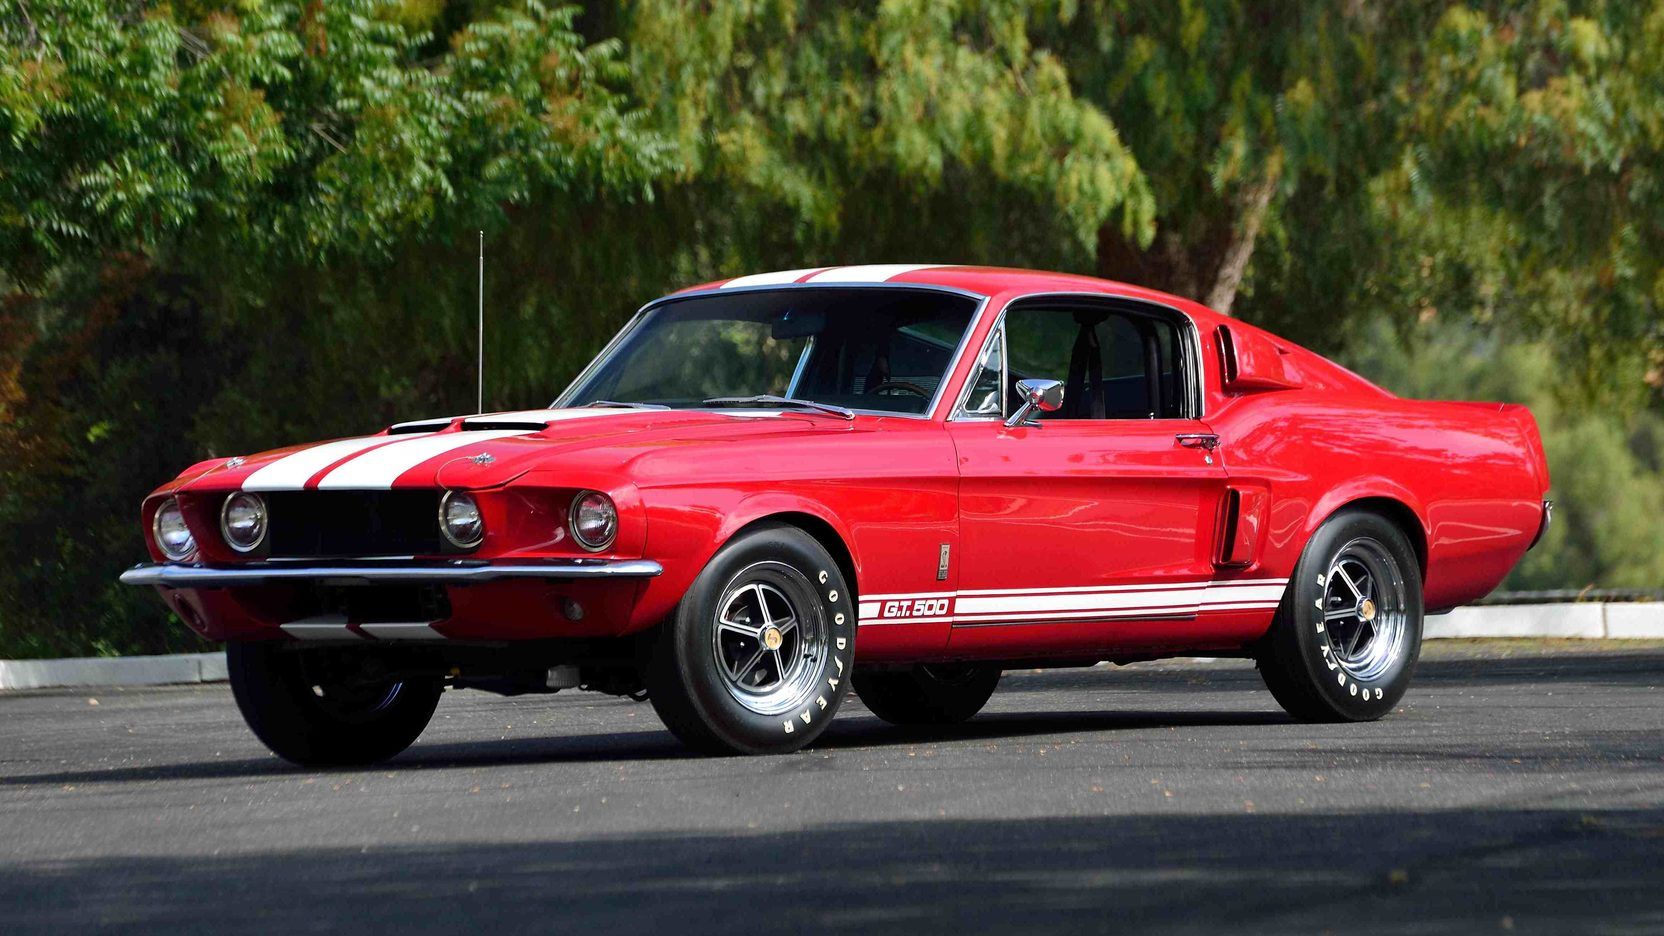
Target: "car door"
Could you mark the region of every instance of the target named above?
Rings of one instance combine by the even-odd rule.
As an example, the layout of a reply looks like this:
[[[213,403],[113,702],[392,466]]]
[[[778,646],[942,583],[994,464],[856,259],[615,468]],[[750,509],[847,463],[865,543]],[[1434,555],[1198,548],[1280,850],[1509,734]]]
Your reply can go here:
[[[960,553],[950,649],[969,655],[1021,656],[1096,648],[1190,644],[1199,637],[1198,612],[1220,597],[1209,593],[1226,478],[1209,426],[1200,418],[1199,354],[1190,323],[1173,312],[1133,303],[1076,298],[1026,299],[1007,308],[948,427],[960,469]],[[1018,402],[1009,389],[1026,377],[1065,381],[1063,407],[1027,425],[1006,425]]]

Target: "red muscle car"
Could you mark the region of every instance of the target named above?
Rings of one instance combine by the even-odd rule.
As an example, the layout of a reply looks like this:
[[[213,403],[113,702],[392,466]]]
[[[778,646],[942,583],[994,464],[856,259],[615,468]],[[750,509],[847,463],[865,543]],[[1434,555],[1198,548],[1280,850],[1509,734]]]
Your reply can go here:
[[[649,699],[672,733],[699,751],[755,753],[793,751],[818,737],[852,687],[877,716],[897,724],[957,723],[982,708],[1006,667],[1072,666],[1193,654],[1251,656],[1280,705],[1301,721],[1373,720],[1389,712],[1405,692],[1417,660],[1424,616],[1485,596],[1535,542],[1549,522],[1548,470],[1533,416],[1519,405],[1402,400],[1310,351],[1181,298],[1082,276],[944,265],[880,265],[783,271],[709,283],[649,303],[549,408],[403,422],[371,435],[199,463],[147,497],[141,516],[152,561],[125,572],[123,582],[156,586],[167,605],[202,637],[226,642],[234,697],[253,731],[278,755],[303,764],[367,763],[395,755],[420,735],[445,687],[514,693],[580,688]]]

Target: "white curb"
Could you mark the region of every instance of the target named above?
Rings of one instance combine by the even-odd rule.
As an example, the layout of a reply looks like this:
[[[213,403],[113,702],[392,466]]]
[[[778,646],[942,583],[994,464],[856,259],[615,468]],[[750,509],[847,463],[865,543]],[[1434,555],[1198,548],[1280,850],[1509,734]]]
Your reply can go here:
[[[1425,619],[1424,638],[1475,638],[1664,639],[1664,602],[1590,602],[1549,604],[1469,606]],[[10,661],[0,660],[0,691],[81,687],[146,686],[224,682],[228,677],[223,653]]]
[[[223,653],[174,655],[10,661],[0,660],[0,690],[15,690],[76,687],[151,686],[225,681],[228,677]]]
[[[1644,603],[1613,603],[1604,605],[1605,615],[1606,637],[1623,639],[1664,638],[1664,602],[1648,602]]]
[[[1456,609],[1447,614],[1427,617],[1424,629],[1424,638],[1459,638],[1524,637],[1600,639],[1605,635],[1603,605],[1596,603],[1565,603],[1509,606],[1469,606]]]
[[[1525,638],[1664,639],[1664,602],[1586,602],[1549,604],[1468,606],[1425,619],[1424,638]]]

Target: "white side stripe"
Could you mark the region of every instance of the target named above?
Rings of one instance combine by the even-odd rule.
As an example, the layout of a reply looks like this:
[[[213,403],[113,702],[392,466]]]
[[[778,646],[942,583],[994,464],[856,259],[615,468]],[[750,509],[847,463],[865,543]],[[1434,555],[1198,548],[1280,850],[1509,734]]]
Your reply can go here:
[[[1033,589],[987,589],[870,595],[862,595],[858,607],[859,624],[872,624],[952,622],[965,624],[1029,621],[1188,616],[1205,611],[1271,610],[1281,602],[1287,579],[1254,579],[1216,582],[1212,581]]]
[[[312,476],[338,461],[378,445],[389,444],[403,439],[422,438],[422,434],[397,436],[378,436],[340,440],[315,446],[281,458],[254,471],[243,482],[243,489],[249,491],[273,491],[300,490]]]
[[[960,590],[955,593],[960,596],[991,595],[1022,595],[1164,590],[1193,589],[1214,589],[1255,585],[1274,586],[1280,588],[1286,585],[1287,579],[1244,579],[1242,580],[1183,582],[1098,586],[1025,588],[1021,589],[974,589]]]
[[[970,614],[1012,612],[1087,611],[1138,608],[1192,609],[1213,604],[1262,600],[1279,601],[1283,588],[1279,586],[1211,587],[1201,589],[1114,592],[1096,594],[1086,593],[1000,597],[962,597],[958,599],[956,614]]]
[[[531,434],[527,429],[509,430],[469,431],[420,437],[399,442],[371,451],[331,471],[320,480],[319,490],[355,489],[360,490],[390,490],[394,481],[405,472],[430,459],[454,450],[462,449],[500,438]]]
[[[827,283],[836,282],[863,283],[886,282],[897,276],[916,271],[944,266],[944,264],[877,264],[830,268],[806,279],[805,283]]]
[[[718,287],[723,289],[756,286],[791,284],[809,274],[818,272],[827,268],[808,268],[804,269],[769,272],[740,276]]]

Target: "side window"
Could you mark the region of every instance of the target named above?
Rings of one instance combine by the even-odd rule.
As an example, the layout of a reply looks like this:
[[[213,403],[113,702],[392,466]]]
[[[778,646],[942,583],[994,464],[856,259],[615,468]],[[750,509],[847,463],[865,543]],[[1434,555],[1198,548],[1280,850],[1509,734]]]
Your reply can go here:
[[[1008,409],[1016,403],[1010,399],[1016,381],[1028,378],[1056,379],[1065,382],[1064,407],[1043,419],[1134,419],[1183,418],[1186,414],[1186,392],[1179,326],[1159,315],[1094,306],[1063,307],[1021,306],[1008,310],[1005,319],[1008,362]]]

